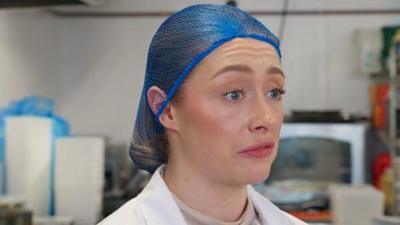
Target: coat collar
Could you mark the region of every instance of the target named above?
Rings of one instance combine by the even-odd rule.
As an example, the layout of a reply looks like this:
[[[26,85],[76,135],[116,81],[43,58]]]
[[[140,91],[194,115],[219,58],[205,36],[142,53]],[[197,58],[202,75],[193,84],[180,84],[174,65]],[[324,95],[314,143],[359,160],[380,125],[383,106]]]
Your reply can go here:
[[[168,225],[172,224],[177,225],[187,225],[182,214],[161,175],[164,169],[164,165],[161,165],[155,172],[146,187],[138,197],[140,200],[140,207],[147,224]],[[252,201],[255,208],[261,219],[261,224],[266,225],[276,225],[274,224],[286,225],[295,224],[289,220],[287,215],[286,215],[278,208],[267,199],[253,189],[252,185],[248,185],[247,190],[249,199]]]

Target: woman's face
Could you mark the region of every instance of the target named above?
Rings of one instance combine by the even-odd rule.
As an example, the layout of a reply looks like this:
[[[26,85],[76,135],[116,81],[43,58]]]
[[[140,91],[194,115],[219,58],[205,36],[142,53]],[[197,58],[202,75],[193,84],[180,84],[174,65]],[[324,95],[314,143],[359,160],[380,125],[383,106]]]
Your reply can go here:
[[[219,182],[238,185],[261,182],[267,178],[272,163],[276,156],[278,147],[280,130],[283,119],[283,109],[281,97],[285,80],[278,57],[274,48],[266,43],[252,39],[237,38],[221,46],[203,60],[192,72],[182,87],[182,101],[175,107],[177,130],[177,148],[172,150],[171,154],[176,154],[180,162],[184,162],[184,167]]]

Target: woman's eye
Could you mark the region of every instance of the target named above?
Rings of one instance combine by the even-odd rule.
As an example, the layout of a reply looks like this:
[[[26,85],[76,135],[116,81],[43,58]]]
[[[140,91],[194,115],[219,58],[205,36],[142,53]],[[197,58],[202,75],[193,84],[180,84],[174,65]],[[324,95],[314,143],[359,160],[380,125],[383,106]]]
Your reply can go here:
[[[231,91],[223,95],[229,100],[233,101],[237,101],[241,99],[243,95],[243,92],[240,90],[233,90],[235,91]]]
[[[267,93],[268,97],[272,97],[270,98],[277,100],[281,100],[282,96],[285,94],[285,90],[283,89],[276,88]]]

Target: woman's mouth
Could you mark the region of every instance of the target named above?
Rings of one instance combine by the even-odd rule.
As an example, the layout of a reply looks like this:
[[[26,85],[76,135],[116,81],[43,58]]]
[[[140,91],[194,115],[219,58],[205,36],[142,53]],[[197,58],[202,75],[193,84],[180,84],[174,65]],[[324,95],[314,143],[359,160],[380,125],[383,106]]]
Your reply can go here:
[[[273,151],[274,143],[272,142],[265,142],[263,143],[251,146],[239,152],[240,155],[246,157],[255,158],[259,158],[268,157]]]

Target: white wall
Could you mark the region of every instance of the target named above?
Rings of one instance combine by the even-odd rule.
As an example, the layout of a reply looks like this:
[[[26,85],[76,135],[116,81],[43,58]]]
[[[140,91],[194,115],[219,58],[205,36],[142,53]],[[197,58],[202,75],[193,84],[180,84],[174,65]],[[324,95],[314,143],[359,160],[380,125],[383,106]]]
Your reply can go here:
[[[345,16],[290,16],[287,20],[287,25],[282,45],[283,51],[283,66],[287,75],[287,95],[285,99],[285,104],[287,112],[293,109],[339,109],[348,113],[357,113],[366,115],[370,114],[369,90],[370,80],[368,76],[361,74],[357,66],[358,57],[354,33],[354,29],[378,29],[382,26],[395,23],[400,24],[400,17],[397,15],[371,15]],[[267,23],[268,19],[264,17],[262,20]],[[276,24],[276,18],[274,18],[273,23]]]
[[[125,11],[129,12],[136,11],[134,12],[161,11],[175,11],[192,4],[202,4],[213,3],[222,4],[226,2],[226,0],[153,0],[149,1],[137,0],[103,0],[107,4],[92,6],[90,9],[82,7],[56,7],[65,11],[89,11],[93,12],[106,10],[110,12],[121,12]],[[400,3],[396,0],[332,0],[328,1],[312,0],[290,0],[289,5],[290,9],[302,9],[306,10],[323,9],[347,9],[351,8],[358,9],[389,9],[398,8]],[[236,0],[240,8],[246,10],[281,10],[284,1],[280,0]]]
[[[61,59],[62,63],[62,84],[61,95],[57,97],[58,112],[70,121],[72,132],[87,135],[94,134],[112,137],[114,142],[127,142],[131,134],[144,76],[147,51],[151,37],[162,18],[131,19],[66,19],[60,25],[62,29],[61,33],[62,41],[61,49],[62,55]]]
[[[17,32],[14,31],[14,38],[8,37],[7,41],[28,46],[25,51],[17,46],[18,57],[14,56],[9,60],[8,71],[17,71],[19,79],[11,82],[7,76],[1,75],[0,80],[8,79],[12,87],[22,90],[18,92],[8,92],[10,97],[3,100],[0,96],[0,104],[16,94],[33,91],[47,93],[55,97],[57,101],[56,111],[70,121],[73,134],[100,135],[110,137],[112,142],[122,142],[127,143],[131,134],[143,80],[148,45],[153,34],[164,18],[127,18],[63,18],[43,19],[48,26],[39,25],[39,19],[33,22],[24,21]],[[386,24],[400,24],[400,17],[396,15],[360,15],[334,16],[288,16],[284,39],[282,43],[284,69],[287,74],[287,87],[288,93],[284,100],[287,112],[293,109],[339,109],[345,112],[369,114],[369,78],[357,73],[355,66],[356,57],[352,31],[357,28],[370,28],[377,29]],[[344,9],[349,6],[356,9],[383,9],[400,8],[400,2],[396,0],[379,0],[374,1],[356,0],[349,1],[291,0],[290,9]],[[148,1],[114,0],[112,5],[107,8],[112,11],[175,10],[194,2],[205,1],[163,0]],[[277,0],[265,2],[260,0],[239,1],[239,6],[246,10],[280,10],[283,1]],[[276,16],[263,16],[258,18],[269,26],[273,32],[278,33],[280,18]],[[19,65],[24,65],[22,58],[31,58],[34,53],[33,66],[39,70],[34,72],[35,76],[26,77],[31,66],[25,65],[20,70]],[[29,36],[30,32],[36,33],[35,38],[25,40],[17,36]],[[19,85],[22,81],[33,85],[27,87]],[[11,52],[15,51],[13,46],[3,47]],[[48,85],[41,86],[44,80],[51,81]],[[5,38],[0,34],[0,47]],[[58,53],[48,49],[48,46],[54,47]],[[101,6],[92,10],[103,10]],[[5,56],[0,53],[0,60]],[[4,22],[0,19],[0,27]],[[36,52],[44,49],[44,52]]]
[[[42,12],[35,10],[2,10],[0,13],[0,107],[5,106],[11,101],[29,95],[53,96],[57,90],[57,76],[60,76],[58,69],[58,36],[57,38],[58,31],[54,17]]]

